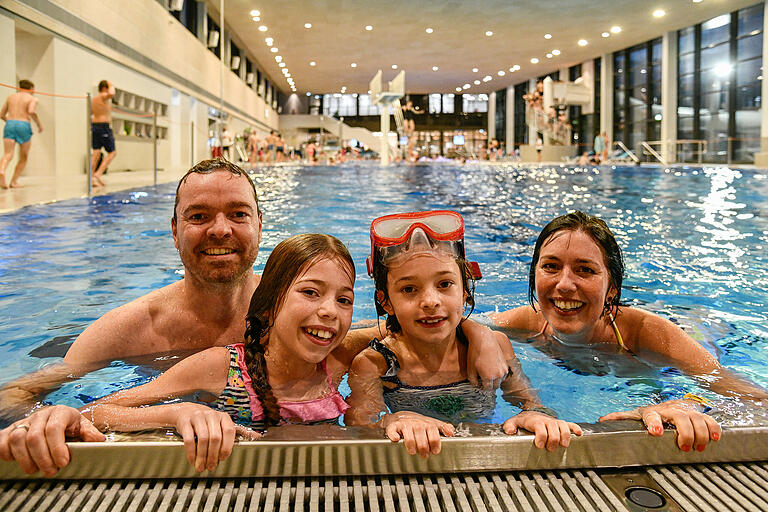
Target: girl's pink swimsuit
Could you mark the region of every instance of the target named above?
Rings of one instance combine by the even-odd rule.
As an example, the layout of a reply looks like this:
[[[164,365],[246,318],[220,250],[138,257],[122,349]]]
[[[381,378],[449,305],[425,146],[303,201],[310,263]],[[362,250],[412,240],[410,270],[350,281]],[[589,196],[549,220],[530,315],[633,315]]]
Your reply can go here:
[[[252,382],[245,363],[244,347],[242,343],[227,346],[230,352],[230,363],[226,387],[211,405],[216,409],[229,414],[235,423],[258,429],[264,426],[264,414],[262,405],[252,386]],[[278,402],[281,417],[285,422],[298,423],[310,423],[334,421],[346,411],[349,407],[333,384],[331,377],[326,367],[326,362],[322,361],[322,366],[328,378],[330,394],[322,398],[312,400],[292,402],[288,401]]]

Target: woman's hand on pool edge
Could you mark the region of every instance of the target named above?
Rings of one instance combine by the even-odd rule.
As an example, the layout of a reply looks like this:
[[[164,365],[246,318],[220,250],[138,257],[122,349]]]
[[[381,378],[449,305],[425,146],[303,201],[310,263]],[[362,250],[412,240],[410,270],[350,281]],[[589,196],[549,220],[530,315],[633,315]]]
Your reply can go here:
[[[699,451],[703,451],[710,440],[719,441],[722,436],[721,426],[710,416],[698,411],[699,404],[691,400],[670,400],[656,405],[641,407],[630,411],[614,412],[599,418],[600,422],[606,421],[628,419],[642,420],[650,435],[660,436],[664,433],[663,423],[669,423],[674,425],[677,431],[677,444],[680,449],[687,452],[693,448]]]
[[[385,429],[386,436],[393,442],[403,440],[405,448],[409,454],[413,455],[417,454],[424,458],[428,458],[430,454],[438,455],[441,450],[441,434],[451,438],[455,433],[454,425],[410,411],[401,411],[383,416],[380,423],[381,427]]]
[[[46,476],[52,476],[60,469],[68,465],[71,459],[71,455],[65,442],[67,437],[88,442],[105,441],[105,436],[75,408],[58,405],[42,409],[0,431],[0,459],[8,461],[15,460],[26,474],[32,474],[39,470]]]
[[[219,462],[228,458],[232,451],[236,432],[235,426],[228,414],[214,410],[202,404],[184,403],[177,406],[175,425],[176,429],[183,439],[187,458],[198,473],[206,469],[210,471],[215,470]]]
[[[556,450],[558,445],[566,448],[570,445],[571,432],[579,436],[582,434],[582,430],[578,424],[557,419],[549,415],[534,411],[524,411],[506,420],[503,425],[503,429],[506,434],[515,434],[520,427],[535,434],[534,445],[540,449],[546,448],[546,450],[552,452]]]

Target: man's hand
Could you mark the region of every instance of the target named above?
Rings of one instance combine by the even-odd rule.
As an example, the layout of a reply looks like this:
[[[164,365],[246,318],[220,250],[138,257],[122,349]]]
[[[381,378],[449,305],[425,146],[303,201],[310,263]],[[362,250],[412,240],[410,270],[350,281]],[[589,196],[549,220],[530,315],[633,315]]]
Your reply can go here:
[[[675,425],[677,432],[677,444],[680,449],[687,452],[694,448],[698,451],[703,451],[710,440],[717,441],[722,437],[722,431],[720,425],[711,417],[698,411],[699,403],[689,400],[669,400],[660,404],[637,408],[630,411],[617,412],[611,413],[599,418],[599,422],[626,419],[642,420],[650,435],[657,436],[663,435],[663,422]]]
[[[105,440],[105,436],[95,428],[92,423],[83,417],[78,410],[67,406],[58,405],[46,408],[38,411],[26,418],[18,421],[0,432],[0,459],[8,461],[15,460],[26,474],[32,474],[39,470],[46,476],[52,476],[60,469],[69,464],[71,457],[69,449],[65,443],[65,438],[68,437],[83,441],[96,442]]]

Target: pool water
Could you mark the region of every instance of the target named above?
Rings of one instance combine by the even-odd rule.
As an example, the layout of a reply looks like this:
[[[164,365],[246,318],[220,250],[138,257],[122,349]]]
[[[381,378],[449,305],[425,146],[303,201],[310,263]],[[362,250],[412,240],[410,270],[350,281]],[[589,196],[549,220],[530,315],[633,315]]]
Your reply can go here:
[[[260,272],[269,253],[280,240],[301,232],[327,232],[346,242],[357,264],[355,320],[374,318],[373,285],[365,271],[370,221],[379,215],[412,210],[454,209],[466,219],[468,257],[480,262],[484,276],[477,286],[475,315],[526,304],[528,267],[538,231],[553,217],[577,209],[602,217],[615,233],[627,261],[622,302],[655,312],[678,323],[726,366],[768,388],[768,323],[765,318],[768,310],[768,175],[765,171],[712,168],[599,167],[595,168],[468,164],[401,165],[382,168],[372,163],[350,163],[334,167],[287,166],[253,171],[264,214],[264,236],[255,269]],[[0,356],[3,366],[2,383],[57,361],[69,342],[96,318],[115,307],[180,278],[184,274],[169,231],[175,183],[109,195],[31,207],[0,216]],[[545,404],[572,421],[593,422],[602,414],[692,392],[713,396],[678,370],[616,355],[614,350],[562,349],[512,339],[521,364]],[[105,394],[146,381],[158,372],[152,367],[117,362],[49,394],[48,401],[78,406]],[[498,423],[518,410],[504,403],[490,420]]]

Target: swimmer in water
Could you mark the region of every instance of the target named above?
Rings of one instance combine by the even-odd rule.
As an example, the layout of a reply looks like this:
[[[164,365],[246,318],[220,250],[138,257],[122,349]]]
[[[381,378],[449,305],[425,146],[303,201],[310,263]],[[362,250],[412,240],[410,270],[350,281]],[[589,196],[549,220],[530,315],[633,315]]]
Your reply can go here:
[[[390,215],[374,220],[371,226],[371,254],[368,260],[368,270],[375,280],[377,312],[387,315],[386,323],[389,335],[380,340],[373,338],[369,347],[354,359],[349,375],[350,409],[345,417],[347,425],[380,426],[392,442],[403,440],[407,452],[425,457],[441,452],[441,435],[452,436],[456,433],[452,423],[492,416],[496,402],[495,390],[477,388],[466,380],[467,341],[462,329],[464,306],[474,306],[473,281],[479,278],[479,267],[464,260],[463,217],[451,210]],[[501,384],[504,398],[523,409],[519,414],[505,421],[503,427],[506,433],[513,434],[521,427],[535,434],[534,445],[552,451],[569,445],[571,432],[581,435],[579,425],[556,419],[553,411],[544,408],[524,375],[507,336],[497,332],[496,340],[511,369]]]
[[[149,383],[110,395],[83,408],[82,413],[98,427],[119,431],[134,431],[150,428],[174,427],[184,440],[188,460],[197,471],[212,470],[232,452],[237,426],[260,429],[281,423],[305,423],[334,422],[349,408],[336,388],[347,369],[347,363],[335,356],[334,351],[342,342],[351,324],[355,276],[354,263],[346,247],[337,239],[329,235],[305,234],[288,238],[276,246],[267,261],[259,284],[252,297],[246,321],[245,341],[225,347],[211,348],[188,357]],[[208,405],[186,402],[140,407],[193,394],[202,393],[215,397]]]
[[[655,314],[620,304],[624,265],[621,251],[610,229],[601,219],[578,211],[558,217],[545,226],[536,243],[529,273],[529,305],[491,315],[495,325],[507,329],[532,333],[558,342],[566,352],[568,346],[613,345],[629,356],[634,355],[654,359],[664,358],[689,375],[714,375],[716,379],[704,379],[711,389],[722,394],[758,399],[768,398],[766,391],[724,369],[713,355],[673,323]],[[713,418],[700,412],[707,407],[704,399],[690,394],[682,398],[623,412],[616,412],[603,416],[600,421],[627,419],[642,420],[651,435],[663,435],[663,422],[674,424],[677,430],[677,444],[683,450],[704,450],[709,440],[719,440],[722,434],[721,428]]]
[[[21,174],[25,169],[31,145],[32,130],[30,120],[34,121],[37,126],[38,132],[42,132],[43,128],[36,112],[36,108],[38,101],[34,96],[34,84],[28,80],[19,80],[19,91],[9,96],[0,111],[0,117],[5,123],[3,134],[4,153],[0,161],[0,188],[16,188],[21,186],[18,181]],[[19,145],[19,157],[10,183],[6,186],[5,175],[6,169],[12,158],[17,144]]]

